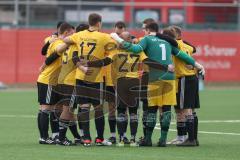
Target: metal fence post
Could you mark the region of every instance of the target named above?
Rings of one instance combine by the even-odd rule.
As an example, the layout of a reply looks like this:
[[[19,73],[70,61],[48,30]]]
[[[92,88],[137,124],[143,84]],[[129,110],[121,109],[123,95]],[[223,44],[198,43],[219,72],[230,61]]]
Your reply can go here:
[[[18,27],[19,21],[19,14],[18,16],[19,12],[19,0],[15,0],[14,5],[14,16],[13,25],[16,27]]]
[[[238,6],[238,32],[240,29],[240,1],[238,0],[237,3],[238,3],[237,8]]]
[[[27,0],[26,8],[26,12],[25,23],[25,27],[28,28],[29,27],[30,19],[30,0]]]
[[[184,12],[184,18],[183,25],[183,29],[186,29],[187,19],[187,0],[184,0],[183,4]]]
[[[131,28],[135,27],[134,26],[134,21],[135,23],[134,16],[134,12],[135,0],[130,0],[130,13],[131,11],[130,17],[130,21],[131,19],[129,26]]]
[[[81,17],[80,12],[81,14],[81,9],[82,7],[81,6],[82,0],[78,0],[77,3],[77,17],[80,23],[81,19]]]

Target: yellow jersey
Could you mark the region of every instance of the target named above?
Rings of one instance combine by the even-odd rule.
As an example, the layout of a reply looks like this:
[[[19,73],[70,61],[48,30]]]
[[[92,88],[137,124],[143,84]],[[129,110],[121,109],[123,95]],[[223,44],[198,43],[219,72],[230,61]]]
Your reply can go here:
[[[93,31],[85,30],[74,34],[70,36],[70,40],[79,47],[79,53],[78,51],[80,57],[85,59],[89,61],[96,61],[94,60],[104,59],[108,54],[108,50],[112,48],[110,47],[115,47],[115,43],[109,34],[103,33],[97,31]],[[76,79],[82,80],[90,82],[103,82],[104,71],[103,68],[91,68],[93,69],[93,73],[91,75],[87,75],[79,69],[77,67],[76,75]]]
[[[44,83],[44,84],[57,85],[59,73],[60,73],[61,65],[61,58],[58,58],[51,64],[47,66],[46,67],[40,74],[38,78],[37,82]],[[55,52],[56,52],[58,46],[65,43],[60,39],[59,39],[52,43],[51,43],[48,49],[47,53],[46,58],[48,57]]]
[[[112,59],[111,70],[111,71],[106,73],[107,75],[110,74],[111,80],[109,80],[109,82],[112,81],[112,85],[115,85],[117,79],[122,77],[135,78],[139,78],[140,76],[140,68],[143,60],[147,58],[147,57],[144,52],[141,53],[137,55],[125,50],[117,49],[116,49],[112,51],[108,57]]]
[[[61,70],[59,74],[58,80],[58,84],[64,84],[68,85],[75,86],[75,81],[76,81],[75,77],[76,73],[76,68],[77,68],[74,63],[73,64],[72,57],[74,52],[78,52],[78,47],[75,45],[70,45],[67,50],[63,53],[62,52],[61,60],[62,58],[62,63]]]
[[[176,77],[177,78],[185,76],[195,75],[196,74],[196,70],[193,69],[193,70],[187,68],[186,66],[187,64],[181,60],[174,56],[173,57],[173,61],[175,65],[175,69]],[[190,56],[192,56],[193,52],[193,47],[187,44],[186,44],[181,40],[177,40],[178,45],[179,49],[185,52]]]
[[[103,68],[104,75],[105,79],[105,82],[106,86],[113,86],[112,76],[111,72],[112,64],[110,64],[104,67]]]

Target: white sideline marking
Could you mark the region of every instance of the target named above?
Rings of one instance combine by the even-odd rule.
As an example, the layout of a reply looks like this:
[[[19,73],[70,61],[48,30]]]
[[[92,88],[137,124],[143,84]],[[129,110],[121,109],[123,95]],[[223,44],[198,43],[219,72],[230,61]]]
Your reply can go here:
[[[32,115],[0,115],[0,118],[36,118],[36,116]]]
[[[233,133],[229,132],[231,133],[227,132],[216,132],[202,131],[198,131],[198,133],[209,134],[223,135],[229,135],[240,136],[240,133]],[[175,132],[178,130],[174,129],[169,129],[169,131]],[[160,130],[160,127],[156,127],[154,128]]]
[[[240,120],[202,120],[200,121],[198,122],[200,123],[240,123]],[[173,125],[177,123],[175,122],[171,122],[172,125],[173,123]]]
[[[200,123],[240,123],[240,120],[202,120],[200,121],[198,122]],[[36,116],[34,115],[1,115],[0,113],[0,118],[36,118]],[[176,122],[174,121],[172,122],[170,123],[172,124],[176,124]],[[155,124],[159,126],[160,125],[159,123]]]
[[[199,121],[199,123],[240,123],[240,120],[201,120],[203,121]],[[0,115],[0,118],[36,118],[36,116],[32,115]],[[224,135],[229,135],[240,136],[240,133],[233,133],[229,132],[231,133],[225,132],[213,132],[203,131],[199,131],[199,133],[208,134]],[[161,130],[160,129],[160,125],[161,124],[157,123],[155,129]],[[169,129],[169,131],[175,132],[178,130],[174,129]],[[171,122],[171,124],[176,124],[176,122]]]

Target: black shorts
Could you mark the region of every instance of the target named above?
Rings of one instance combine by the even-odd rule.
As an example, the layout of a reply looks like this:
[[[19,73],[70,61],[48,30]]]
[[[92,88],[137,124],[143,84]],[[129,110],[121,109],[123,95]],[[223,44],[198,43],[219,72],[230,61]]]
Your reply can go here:
[[[89,82],[77,79],[76,82],[76,87],[77,103],[80,104],[91,104],[95,106],[98,105],[103,104],[103,96],[104,92],[103,87],[103,83],[97,83]]]
[[[37,81],[38,95],[38,101],[40,105],[55,105],[58,101],[59,100],[59,96],[56,91],[56,87],[51,85],[46,84],[38,82]]]
[[[137,78],[132,78],[122,77],[124,78],[119,78],[117,81],[116,91],[117,93],[117,106],[120,107],[138,107],[139,103],[140,93],[140,80]]]
[[[66,106],[68,106],[72,108],[77,108],[76,97],[76,91],[75,86],[63,84],[59,84],[56,86],[56,90],[59,97],[59,102],[57,102]]]
[[[149,74],[146,72],[144,72],[140,82],[141,88],[140,94],[141,98],[140,99],[143,103],[147,103],[148,99],[147,101],[148,89],[148,84]]]
[[[177,98],[177,105],[174,107],[177,109],[191,109],[200,108],[199,95],[199,81],[197,76],[195,75],[191,76],[187,76],[179,78],[178,85],[178,92],[176,96]]]
[[[106,86],[105,89],[105,95],[104,93],[105,97],[105,100],[108,102],[115,102],[116,97],[115,99],[116,95],[115,88],[112,86]]]

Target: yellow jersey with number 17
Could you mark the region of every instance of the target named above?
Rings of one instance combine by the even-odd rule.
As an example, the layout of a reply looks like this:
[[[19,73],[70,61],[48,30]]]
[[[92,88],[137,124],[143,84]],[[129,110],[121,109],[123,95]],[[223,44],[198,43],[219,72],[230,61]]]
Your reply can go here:
[[[61,59],[60,57],[57,59],[51,64],[47,66],[46,67],[40,74],[38,78],[37,82],[44,83],[44,84],[57,85],[59,73],[60,73],[61,65]],[[49,49],[48,47],[46,58],[48,57],[55,52],[56,52],[58,46],[65,43],[60,39],[59,39],[54,42],[50,44]],[[61,54],[60,55],[61,57]]]
[[[70,40],[79,47],[79,56],[84,59],[90,61],[98,60],[100,59],[104,59],[107,55],[108,50],[111,49],[111,46],[115,46],[115,43],[109,34],[103,33],[96,31],[92,31],[86,30],[74,34],[70,36]],[[87,75],[79,69],[77,69],[76,74],[76,79],[82,80],[90,82],[103,82],[103,78],[104,74],[103,68],[92,68],[93,71],[91,75]]]

